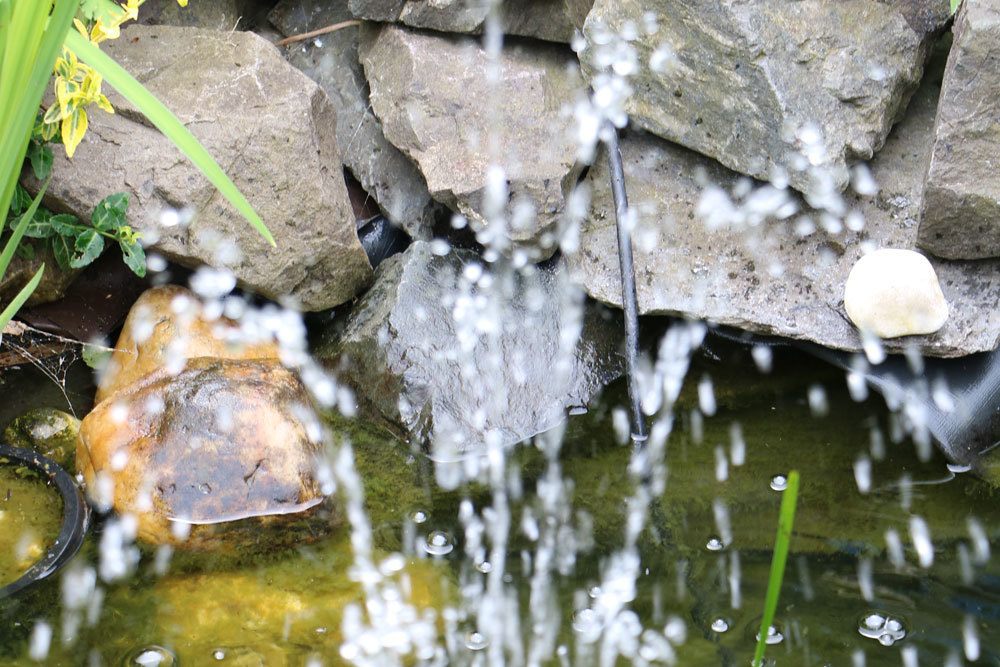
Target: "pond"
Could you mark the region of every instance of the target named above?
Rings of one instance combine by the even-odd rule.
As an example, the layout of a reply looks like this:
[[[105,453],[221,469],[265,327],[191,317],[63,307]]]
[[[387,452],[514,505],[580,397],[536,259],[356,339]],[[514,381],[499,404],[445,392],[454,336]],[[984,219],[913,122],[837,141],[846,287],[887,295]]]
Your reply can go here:
[[[423,612],[399,622],[401,642],[436,644],[428,664],[481,664],[500,645],[510,661],[571,665],[600,664],[606,647],[598,638],[611,598],[622,601],[614,625],[635,647],[611,664],[748,665],[763,607],[783,485],[790,470],[800,471],[801,488],[790,557],[767,656],[779,665],[922,665],[1000,664],[1000,568],[989,552],[996,546],[1000,516],[993,489],[971,475],[953,472],[937,452],[923,462],[876,394],[861,402],[852,401],[843,373],[793,349],[775,349],[771,373],[761,374],[748,349],[712,337],[692,362],[676,407],[674,428],[666,444],[666,472],[662,494],[654,497],[635,543],[639,557],[634,580],[614,568],[629,561],[623,546],[643,491],[628,473],[632,445],[621,444],[625,384],[616,382],[586,411],[574,410],[563,429],[516,448],[508,462],[508,507],[509,535],[504,554],[472,542],[496,528],[470,518],[499,503],[494,489],[473,484],[446,491],[435,482],[434,464],[363,412],[356,419],[329,418],[334,431],[351,439],[384,592],[394,590]],[[321,543],[263,555],[215,557],[118,545],[122,559],[140,558],[132,575],[107,586],[93,575],[116,523],[99,523],[79,557],[62,573],[14,600],[0,601],[0,665],[27,664],[39,641],[39,623],[53,632],[46,660],[53,664],[343,664],[357,642],[343,642],[344,627],[360,642],[368,629],[345,608],[364,599],[346,526]],[[20,398],[0,407],[0,427],[28,407],[66,407],[60,387],[28,368],[4,374],[4,394]],[[83,411],[91,393],[89,370],[80,363],[70,370],[66,391]],[[558,458],[546,459],[545,438],[562,438]],[[703,418],[706,378],[711,378],[715,407]],[[492,608],[506,635],[499,635],[482,609]],[[420,627],[446,638],[419,639]],[[495,582],[500,582],[503,604],[496,607]]]

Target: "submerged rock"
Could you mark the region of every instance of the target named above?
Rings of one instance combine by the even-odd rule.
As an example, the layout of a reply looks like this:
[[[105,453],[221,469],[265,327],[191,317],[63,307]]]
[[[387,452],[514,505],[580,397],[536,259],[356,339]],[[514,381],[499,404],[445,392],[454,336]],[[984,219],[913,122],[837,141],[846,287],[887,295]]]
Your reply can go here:
[[[1000,146],[998,123],[1000,116],[1000,53],[996,48],[1000,40],[1000,3],[995,0],[966,0],[959,11],[953,28],[954,40],[947,64],[934,132],[935,139],[926,181],[918,241],[921,247],[939,256],[954,259],[976,259],[1000,256],[1000,170],[997,163]]]
[[[179,116],[235,181],[272,231],[277,245],[273,249],[166,138],[150,126],[130,103],[108,90],[117,114],[93,113],[87,135],[72,161],[59,150],[46,198],[50,206],[88,220],[95,204],[107,194],[124,191],[132,197],[127,219],[154,251],[188,267],[224,263],[230,266],[242,285],[271,298],[291,296],[306,310],[326,309],[350,299],[369,282],[372,270],[358,240],[335,141],[336,113],[322,89],[286,62],[275,47],[253,33],[226,33],[190,28],[131,26],[106,50]],[[190,223],[175,214],[174,208],[190,207]]]
[[[350,11],[360,18],[383,22],[398,22],[414,27],[454,33],[481,33],[484,29],[492,3],[481,0],[438,0],[432,3],[421,0],[348,0]],[[498,18],[504,34],[531,37],[568,44],[576,31],[581,29],[594,0],[508,0],[497,4]]]
[[[947,21],[948,7],[944,0],[927,4],[905,0],[878,2],[860,0],[787,2],[726,0],[708,5],[670,0],[597,0],[585,24],[588,47],[581,55],[584,71],[597,88],[596,77],[613,63],[619,72],[635,69],[630,82],[636,93],[625,103],[632,123],[718,160],[730,168],[763,180],[771,177],[777,167],[788,172],[793,187],[804,191],[811,178],[803,169],[809,163],[827,168],[841,188],[847,184],[847,164],[858,159],[870,159],[882,144],[918,84],[931,40]],[[798,149],[808,149],[808,159],[792,155]],[[629,42],[623,49],[621,34]]]
[[[930,150],[940,76],[929,75],[912,101],[907,113],[869,167],[880,191],[872,197],[847,196],[844,207],[864,217],[864,228],[846,229],[842,219],[824,220],[823,214],[807,210],[797,198],[772,188],[750,193],[749,184],[711,160],[647,134],[633,132],[624,139],[622,147],[629,198],[638,215],[634,244],[639,308],[643,314],[678,314],[738,327],[753,332],[807,340],[838,349],[861,351],[863,342],[842,308],[843,289],[849,272],[866,247],[914,248],[924,169]],[[926,355],[952,357],[996,349],[1000,343],[1000,261],[960,262],[930,258],[950,310],[948,322],[934,335],[885,341],[885,349],[899,351],[913,344]],[[592,200],[590,213],[581,230],[580,251],[567,257],[569,266],[591,295],[614,306],[622,303],[613,205],[605,156],[601,155],[587,177]],[[706,183],[719,187],[706,201],[712,212],[725,211],[731,194],[739,206],[737,213],[710,226],[698,206]],[[776,211],[789,202],[802,213],[782,220],[755,218],[756,211]]]
[[[860,257],[851,270],[845,288],[844,307],[853,324],[860,330],[884,338],[935,333],[943,326],[948,316],[948,308],[932,265],[924,256],[911,250],[881,249]]]
[[[52,408],[37,408],[29,411],[13,420],[3,432],[3,443],[13,446],[28,449],[33,449],[66,469],[72,468],[80,425],[80,421],[74,416]]]
[[[511,278],[492,271],[472,251],[454,250],[443,256],[435,255],[429,243],[419,242],[380,265],[375,284],[356,304],[341,328],[328,333],[318,347],[318,356],[337,370],[338,376],[352,384],[361,399],[416,441],[430,440],[436,457],[443,459],[466,452],[482,452],[490,439],[499,444],[514,444],[561,423],[567,408],[585,405],[608,382],[622,373],[622,360],[619,354],[620,320],[563,292],[566,276],[560,265],[534,268],[529,277]],[[481,290],[486,284],[511,296],[506,309],[487,299]],[[469,277],[485,272],[485,278],[470,282]]]
[[[568,193],[580,172],[572,133],[573,118],[563,110],[584,90],[571,51],[552,45],[506,45],[500,57],[500,79],[494,84],[486,74],[489,59],[479,40],[430,34],[389,25],[376,27],[366,26],[361,35],[360,54],[371,88],[371,107],[382,122],[385,137],[417,163],[434,198],[467,217],[483,242],[491,240],[505,246],[511,242],[536,260],[548,258],[556,249],[556,225],[560,221]],[[494,213],[502,212],[507,222],[503,229],[489,228],[486,221],[491,205]],[[504,173],[490,172],[498,164]]]
[[[385,138],[380,122],[371,109],[368,86],[358,55],[358,27],[350,27],[307,41],[289,45],[285,51],[287,60],[320,85],[328,94],[337,114],[337,138],[340,154],[345,164],[392,222],[406,230],[413,238],[429,239],[439,207],[432,199],[423,177],[415,165]],[[351,19],[351,15],[343,2],[332,3],[321,0],[282,0],[269,15],[271,22],[286,35],[299,34]]]
[[[237,350],[222,342],[228,321],[200,322],[178,299],[194,299],[175,287],[148,291],[131,313],[112,363],[116,367],[104,376],[100,390],[101,401],[83,421],[77,444],[77,470],[83,474],[90,498],[101,508],[137,516],[139,537],[148,543],[237,552],[242,549],[266,550],[317,539],[340,521],[339,514],[327,501],[316,474],[321,448],[316,435],[316,419],[308,393],[298,379],[280,364],[276,346],[264,345]]]

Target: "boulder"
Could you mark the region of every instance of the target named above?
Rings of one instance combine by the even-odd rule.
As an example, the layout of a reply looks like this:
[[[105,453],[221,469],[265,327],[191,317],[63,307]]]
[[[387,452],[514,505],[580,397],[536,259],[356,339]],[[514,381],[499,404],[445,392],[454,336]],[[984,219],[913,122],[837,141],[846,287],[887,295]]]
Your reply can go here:
[[[172,287],[148,291],[130,315],[112,363],[118,369],[103,376],[99,394],[102,399],[82,422],[76,448],[76,464],[86,483],[89,497],[102,509],[135,515],[139,539],[152,544],[173,544],[189,549],[237,553],[248,550],[269,550],[317,539],[340,521],[339,512],[329,503],[316,474],[322,446],[311,433],[316,420],[308,394],[298,378],[280,364],[274,344],[236,349],[224,341],[229,321],[208,322],[192,305],[194,296]]]
[[[435,255],[429,242],[416,242],[404,253],[388,259],[377,269],[375,285],[355,304],[345,323],[323,336],[316,355],[354,387],[360,399],[374,407],[378,414],[415,442],[429,440],[438,459],[466,452],[483,452],[488,438],[511,445],[561,423],[567,408],[584,406],[604,385],[622,373],[620,320],[592,304],[579,304],[560,265],[528,268],[528,275],[504,276],[501,270],[492,271],[471,251],[454,249],[445,255]],[[473,288],[468,276],[484,275]],[[513,295],[501,304],[500,293]]]
[[[535,260],[548,258],[557,247],[555,229],[564,209],[567,195],[578,175],[572,116],[564,111],[584,90],[570,50],[552,45],[506,45],[500,57],[500,80],[492,84],[486,74],[489,58],[477,39],[429,34],[389,25],[367,26],[361,33],[360,55],[371,87],[371,106],[381,121],[386,138],[418,164],[433,197],[470,219],[482,242],[504,246],[511,242]],[[502,166],[506,183],[503,229],[498,229],[497,216],[489,214],[488,180],[491,165]]]
[[[358,55],[358,27],[350,27],[325,35],[317,39],[292,44],[285,48],[286,59],[325,89],[336,111],[338,148],[345,165],[357,179],[390,221],[406,230],[414,238],[429,239],[439,207],[432,199],[423,177],[415,165],[385,138],[380,122],[370,108],[368,86]],[[299,34],[351,19],[345,3],[332,3],[321,0],[282,0],[269,15],[271,22],[285,35]]]
[[[855,351],[862,350],[862,340],[848,319],[841,299],[850,269],[865,250],[883,247],[911,249],[915,246],[924,166],[930,153],[935,110],[940,83],[939,72],[929,75],[912,101],[906,115],[871,165],[871,174],[882,189],[873,197],[850,196],[845,202],[866,220],[860,232],[844,228],[838,219],[807,234],[804,225],[817,226],[823,215],[807,211],[799,217],[709,228],[697,210],[705,183],[711,182],[729,193],[738,188],[743,194],[740,210],[747,213],[789,193],[761,189],[748,196],[749,184],[708,158],[644,133],[632,133],[625,138],[622,147],[629,198],[639,217],[634,239],[636,276],[640,311],[645,314],[673,314],[705,319],[754,332],[813,341],[828,347]],[[885,341],[886,349],[900,351],[913,344],[926,355],[952,357],[996,349],[1000,343],[1000,261],[962,262],[930,258],[950,310],[948,321],[936,334]],[[591,211],[581,230],[580,250],[566,258],[570,267],[592,297],[617,306],[621,301],[615,220],[605,155],[601,155],[586,179],[592,195]],[[729,205],[726,197],[706,200],[715,213]],[[792,198],[794,206],[805,206]]]
[[[4,308],[35,275],[43,263],[45,267],[45,271],[39,284],[27,302],[29,306],[53,302],[62,298],[71,284],[78,276],[83,269],[71,269],[63,272],[59,267],[54,256],[48,246],[36,241],[25,240],[21,242],[30,245],[33,250],[33,255],[30,259],[15,254],[5,273],[0,276],[0,303]]]
[[[918,84],[933,36],[942,28],[948,16],[948,4],[942,0],[927,4],[905,0],[870,2],[866,0],[775,2],[768,0],[723,0],[707,5],[676,0],[597,0],[584,25],[588,45],[581,55],[584,72],[597,88],[599,75],[612,65],[621,72],[636,68],[630,79],[635,92],[625,104],[633,124],[714,158],[734,170],[762,179],[771,178],[776,168],[786,170],[793,186],[804,191],[811,186],[810,167],[819,167],[841,187],[847,184],[847,165],[854,160],[869,160],[882,144]],[[805,149],[806,157],[794,153]]]
[[[173,110],[231,176],[274,234],[277,245],[274,249],[234,210],[170,141],[148,125],[135,108],[111,90],[107,90],[117,114],[93,113],[86,138],[72,161],[58,150],[46,200],[48,207],[88,219],[97,202],[110,193],[123,191],[132,195],[127,222],[141,232],[149,249],[188,267],[227,262],[243,286],[271,298],[290,296],[305,310],[326,309],[350,299],[370,281],[372,271],[357,236],[335,139],[336,114],[324,91],[285,61],[275,47],[253,33],[224,33],[199,29],[132,25],[105,50]],[[172,211],[190,206],[191,220]]]
[[[966,0],[962,4],[955,21],[953,45],[947,63],[934,131],[934,144],[926,179],[918,242],[921,247],[939,256],[954,259],[976,259],[1000,256],[1000,172],[996,158],[1000,150],[1000,98],[996,95],[1000,85],[1000,53],[995,49],[1000,40],[1000,2],[993,0]]]
[[[478,34],[483,31],[489,14],[491,2],[483,0],[438,0],[434,2],[423,0],[347,0],[351,11],[360,18],[383,22],[399,22],[413,27],[430,29],[445,32]],[[556,42],[569,43],[575,32],[581,29],[594,0],[507,0],[497,4],[500,23],[505,34],[530,37]]]
[[[916,251],[884,248],[862,256],[851,270],[845,286],[844,307],[851,321],[862,333],[868,332],[882,338],[893,338],[911,335],[931,334],[940,329],[947,319],[948,309],[935,272],[927,258]]]

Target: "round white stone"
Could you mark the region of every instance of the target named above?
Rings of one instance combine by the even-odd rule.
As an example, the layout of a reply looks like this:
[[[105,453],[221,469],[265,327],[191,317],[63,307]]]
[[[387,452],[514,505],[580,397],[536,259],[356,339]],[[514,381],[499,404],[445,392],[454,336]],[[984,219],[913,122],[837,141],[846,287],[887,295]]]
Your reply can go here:
[[[880,249],[861,257],[854,266],[846,282],[844,300],[847,313],[854,325],[861,330],[885,338],[934,333],[943,326],[948,316],[948,307],[933,267],[924,255],[911,250],[893,249]]]

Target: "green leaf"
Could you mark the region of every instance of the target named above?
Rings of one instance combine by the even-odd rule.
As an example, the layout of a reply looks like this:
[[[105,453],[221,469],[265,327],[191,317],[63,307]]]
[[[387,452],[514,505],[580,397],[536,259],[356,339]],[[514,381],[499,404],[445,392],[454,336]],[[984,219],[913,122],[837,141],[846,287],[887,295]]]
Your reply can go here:
[[[96,345],[84,344],[81,349],[81,356],[86,365],[92,369],[99,370],[105,368],[113,353],[109,348]]]
[[[32,198],[25,189],[20,184],[16,185],[10,206],[10,216],[19,216],[26,211],[31,204]]]
[[[40,208],[30,220],[24,231],[24,236],[28,238],[41,239],[50,237],[55,232],[49,222],[50,214]],[[11,229],[15,229],[23,220],[26,214],[10,222]]]
[[[752,667],[762,667],[766,648],[768,632],[774,620],[785,570],[795,515],[799,483],[799,472],[794,470],[789,472],[787,479],[787,486],[783,492],[779,515],[779,522],[766,592],[764,609],[754,657],[751,663]]]
[[[21,219],[0,255],[0,278],[2,278],[6,271],[17,247],[23,237],[29,223],[37,211],[48,184],[47,181],[42,187],[23,215]]]
[[[34,175],[40,182],[48,179],[51,173],[54,158],[52,149],[46,144],[36,141],[32,141],[29,145],[27,156],[31,164]]]
[[[145,253],[141,244],[137,241],[130,243],[120,239],[119,243],[122,250],[124,263],[140,278],[145,277],[147,269]]]
[[[103,76],[105,80],[146,116],[154,126],[176,145],[220,192],[258,231],[273,247],[275,243],[270,232],[244,196],[202,145],[171,111],[121,66],[74,30],[69,30],[66,37],[66,45],[74,51],[78,57]]]
[[[56,235],[50,239],[52,251],[59,267],[63,271],[67,271],[71,270],[71,261],[73,254],[73,238],[68,236]]]
[[[91,218],[94,227],[101,231],[112,233],[126,223],[126,215],[129,204],[129,196],[125,193],[116,193],[107,197],[97,204]]]
[[[35,259],[36,253],[34,246],[26,243],[22,243],[17,248],[15,254],[18,257],[27,261],[31,261]]]
[[[76,217],[70,214],[53,215],[49,218],[48,223],[52,228],[54,233],[63,236],[74,238],[80,234],[85,229]]]
[[[105,243],[103,238],[96,229],[86,229],[76,237],[73,255],[70,261],[71,268],[81,268],[90,264],[99,257],[104,248]]]
[[[950,0],[950,10],[953,15],[956,13],[961,3],[961,0]]]
[[[118,6],[110,0],[80,0],[80,14],[86,19],[92,21],[98,19],[102,19],[106,24],[111,19],[121,15],[122,11]]]

